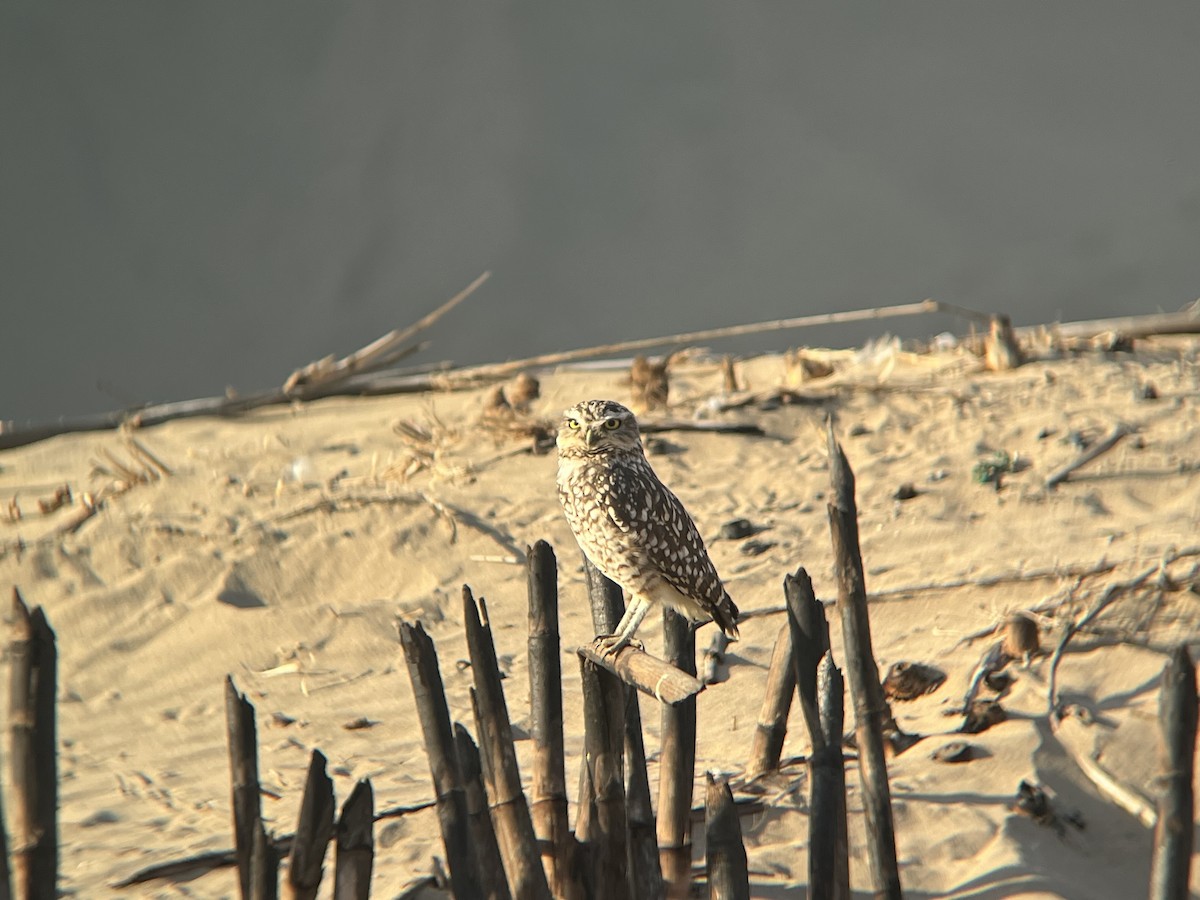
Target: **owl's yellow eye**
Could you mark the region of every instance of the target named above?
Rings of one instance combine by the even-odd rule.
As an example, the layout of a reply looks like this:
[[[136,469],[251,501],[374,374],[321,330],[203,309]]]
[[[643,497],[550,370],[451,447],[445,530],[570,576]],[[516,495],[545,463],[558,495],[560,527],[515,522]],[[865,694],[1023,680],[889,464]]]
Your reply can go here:
[[[605,420],[604,427],[609,430],[615,430],[619,428],[621,423],[619,419],[615,418],[610,418]]]
[[[573,430],[577,430],[580,428],[580,424],[578,420],[573,418],[568,418],[567,423],[568,427]]]

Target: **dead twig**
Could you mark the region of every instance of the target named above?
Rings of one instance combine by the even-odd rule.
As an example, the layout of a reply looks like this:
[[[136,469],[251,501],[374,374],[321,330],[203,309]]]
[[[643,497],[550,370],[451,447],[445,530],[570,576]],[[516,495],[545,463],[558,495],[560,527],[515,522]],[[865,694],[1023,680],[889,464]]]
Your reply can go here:
[[[283,384],[283,394],[290,396],[295,394],[298,388],[337,383],[353,375],[381,368],[392,364],[412,352],[417,348],[400,346],[418,333],[430,327],[469,296],[490,278],[490,272],[484,272],[462,291],[410,326],[390,332],[338,361],[330,355],[294,371]]]
[[[1053,490],[1059,484],[1065,481],[1076,471],[1111,449],[1124,437],[1134,431],[1133,427],[1123,423],[1118,423],[1102,438],[1077,457],[1074,461],[1062,467],[1047,477],[1045,484],[1046,490]]]

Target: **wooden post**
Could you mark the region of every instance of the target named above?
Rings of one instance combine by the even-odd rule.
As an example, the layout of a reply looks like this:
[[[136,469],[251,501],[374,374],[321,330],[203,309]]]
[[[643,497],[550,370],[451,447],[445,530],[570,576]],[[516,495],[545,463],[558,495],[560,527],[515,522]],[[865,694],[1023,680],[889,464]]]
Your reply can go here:
[[[468,819],[473,847],[478,858],[483,896],[487,900],[511,900],[511,895],[505,873],[503,861],[491,820],[487,796],[482,777],[482,763],[478,747],[463,724],[456,722],[454,726],[455,740],[462,778],[466,795]]]
[[[778,630],[771,657],[763,699],[753,739],[746,771],[747,779],[753,779],[778,768],[786,735],[788,721],[796,684],[792,658],[793,652],[789,623],[784,623]]]
[[[711,773],[706,773],[707,783],[705,807],[706,819],[706,867],[710,900],[746,900],[750,899],[747,858],[737,811],[727,782],[716,783]]]
[[[373,840],[374,802],[373,788],[369,779],[358,781],[342,808],[336,827],[336,842],[334,900],[369,900],[373,865],[374,844]]]
[[[401,622],[399,627],[401,639],[426,746],[437,804],[438,818],[450,871],[452,890],[456,897],[476,897],[481,895],[477,859],[472,853],[465,797],[436,650],[433,643],[420,624]]]
[[[840,672],[834,665],[831,652],[827,651],[822,658],[817,678],[819,701],[820,724],[824,742],[822,749],[814,752],[809,764],[810,782],[809,900],[847,900],[851,899],[848,859],[848,832],[844,757],[842,749],[842,733],[844,718],[844,682]]]
[[[253,823],[253,832],[251,838],[251,849],[248,866],[250,875],[249,896],[250,900],[278,900],[278,875],[279,853],[260,819]]]
[[[10,645],[11,772],[14,795],[14,844],[13,848],[16,896],[22,900],[55,900],[58,870],[56,693],[57,655],[54,632],[40,606],[30,612],[18,590],[13,588],[13,638]]]
[[[327,758],[318,750],[312,750],[296,831],[292,843],[288,869],[288,900],[315,900],[323,873],[323,862],[327,847],[333,835],[336,814],[332,781],[326,770]]]
[[[541,863],[529,808],[523,791],[512,738],[511,724],[505,700],[485,601],[481,597],[477,605],[468,586],[463,586],[464,619],[475,687],[472,695],[488,796],[491,800],[493,821],[513,896],[525,900],[549,900],[551,895]],[[478,892],[458,896],[479,896]]]
[[[594,888],[607,899],[626,900],[631,896],[628,866],[628,839],[623,772],[624,732],[624,690],[619,680],[581,656],[580,666],[583,686],[585,761],[593,788],[595,809],[586,838]]]
[[[635,692],[627,690],[624,726],[626,787],[626,813],[629,832],[629,868],[632,891],[635,900],[660,900],[664,891],[663,878],[659,860],[655,823],[647,767],[639,699]],[[584,567],[596,634],[612,633],[625,609],[620,587],[607,578],[584,557]],[[693,686],[672,677],[676,684],[659,686],[662,673],[654,677],[653,686],[658,688],[659,694],[674,697],[677,692],[685,695]],[[697,690],[703,687],[693,679]],[[646,677],[646,686],[650,687],[650,679]],[[627,685],[631,679],[622,677]],[[605,661],[616,665],[612,658]]]
[[[547,542],[539,540],[527,552],[528,618],[529,629],[528,646],[532,740],[534,746],[530,810],[548,883],[555,897],[573,900],[583,895],[576,868],[576,846],[569,827],[563,737],[562,681],[558,611],[557,566],[553,550]]]
[[[788,611],[788,623],[792,640],[794,672],[802,709],[814,753],[824,747],[825,741],[820,723],[817,692],[817,671],[821,658],[829,648],[829,634],[823,606],[816,599],[808,573],[802,566],[796,573],[785,577],[784,588]]]
[[[1162,730],[1161,757],[1164,771],[1155,829],[1149,900],[1186,900],[1189,896],[1189,872],[1193,848],[1193,771],[1197,726],[1197,686],[1195,669],[1186,646],[1182,643],[1172,653],[1163,673],[1159,713]]]
[[[868,838],[868,853],[876,897],[897,900],[902,896],[898,870],[886,761],[883,748],[882,723],[887,715],[871,641],[864,574],[858,536],[857,513],[854,494],[854,477],[844,453],[835,438],[831,419],[827,431],[831,478],[831,490],[828,511],[839,591],[838,603],[841,613],[844,648],[850,691],[855,711],[860,776]]]
[[[669,898],[687,898],[689,894],[692,850],[690,816],[692,799],[696,733],[696,703],[694,695],[675,706],[663,704],[661,708],[661,732],[662,736],[657,830],[660,863]],[[695,675],[695,636],[690,622],[684,616],[664,607],[664,654],[669,662],[691,675]]]
[[[245,696],[237,691],[231,676],[227,675],[225,685],[225,697],[228,743],[230,756],[235,848],[242,897],[247,900],[255,895],[253,872],[257,832],[262,831],[257,752],[257,736],[254,707]],[[269,839],[264,835],[266,851],[258,857],[265,862],[270,855]]]

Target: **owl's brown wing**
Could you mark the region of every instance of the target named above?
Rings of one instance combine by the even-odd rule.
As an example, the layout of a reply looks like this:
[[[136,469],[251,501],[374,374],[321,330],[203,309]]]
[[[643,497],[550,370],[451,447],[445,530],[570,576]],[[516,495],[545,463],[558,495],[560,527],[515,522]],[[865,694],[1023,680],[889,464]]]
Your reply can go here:
[[[633,550],[672,587],[701,605],[726,632],[736,637],[737,608],[727,594],[696,526],[680,500],[646,467],[623,467],[614,471],[607,507],[609,517],[628,538]]]

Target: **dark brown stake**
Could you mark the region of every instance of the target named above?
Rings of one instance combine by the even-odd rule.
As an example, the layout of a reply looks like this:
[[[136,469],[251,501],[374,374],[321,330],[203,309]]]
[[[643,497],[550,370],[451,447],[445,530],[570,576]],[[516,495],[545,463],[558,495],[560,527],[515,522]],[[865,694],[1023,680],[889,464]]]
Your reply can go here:
[[[826,652],[821,661],[817,677],[821,728],[824,740],[823,749],[814,752],[810,760],[810,808],[809,869],[810,900],[850,900],[845,770],[841,741],[844,718],[844,680],[833,662],[831,652]]]
[[[11,773],[14,796],[14,864],[16,896],[28,900],[53,900],[57,895],[57,874],[58,870],[56,694],[57,658],[55,634],[40,606],[30,612],[15,586],[13,592],[13,636],[10,646]]]
[[[230,757],[235,848],[242,898],[256,896],[253,879],[256,833],[262,830],[260,789],[258,776],[257,737],[254,707],[245,696],[238,692],[231,677],[227,675],[225,686],[227,733]],[[259,857],[265,861],[271,854],[267,853]],[[274,863],[268,867],[274,872]]]
[[[511,900],[511,895],[505,873],[501,854],[490,816],[487,796],[482,777],[482,765],[479,750],[465,726],[456,722],[454,728],[458,759],[466,795],[468,818],[473,846],[478,857],[483,892],[482,897],[488,900]]]
[[[481,895],[477,859],[472,852],[465,797],[436,649],[420,623],[400,622],[399,630],[429,761],[437,805],[439,823],[450,869],[452,889],[456,897],[476,897]]]
[[[661,708],[661,725],[662,743],[660,759],[659,808],[657,827],[660,863],[669,898],[685,898],[689,896],[692,848],[690,813],[691,809],[697,721],[694,695],[675,706],[663,704]],[[691,675],[695,674],[695,634],[687,618],[670,609],[664,608],[664,654],[673,665]]]
[[[796,685],[792,658],[793,654],[790,626],[785,622],[778,630],[769,667],[763,699],[752,743],[746,774],[748,778],[753,779],[778,768],[787,731],[787,725]]]
[[[542,865],[528,805],[523,791],[513,743],[511,725],[504,695],[485,601],[481,597],[477,605],[468,586],[463,586],[464,618],[475,688],[472,694],[488,795],[491,800],[493,821],[513,897],[548,900],[551,896]],[[471,894],[457,894],[461,897],[480,896],[478,891]]]
[[[606,898],[625,900],[631,896],[628,869],[628,838],[623,771],[624,737],[624,687],[614,676],[581,656],[581,673],[583,686],[585,759],[594,793],[594,811],[586,838],[594,888]]]
[[[278,876],[279,852],[266,832],[261,820],[254,822],[250,860],[250,900],[278,900]]]
[[[664,891],[663,878],[660,866],[653,808],[649,783],[639,701],[636,693],[629,690],[626,694],[624,731],[625,737],[626,811],[629,830],[629,867],[633,896],[639,900],[660,900]],[[607,578],[584,557],[584,567],[596,634],[612,634],[624,611],[624,604],[620,587]],[[590,779],[586,783],[590,791]]]
[[[822,604],[816,599],[808,573],[801,566],[796,573],[785,577],[784,588],[788,611],[788,623],[792,640],[794,672],[802,710],[814,752],[823,748],[825,741],[820,723],[817,690],[817,671],[821,658],[829,648],[828,626]]]
[[[868,838],[868,853],[876,898],[901,898],[902,894],[898,871],[888,778],[883,746],[882,724],[889,715],[883,698],[871,641],[865,584],[858,534],[853,474],[844,453],[836,440],[831,419],[827,432],[831,477],[831,498],[827,504],[839,591],[838,604],[841,611],[844,651],[855,712],[860,776]]]
[[[373,862],[374,844],[373,840],[374,802],[373,787],[368,779],[358,781],[342,809],[336,828],[336,846],[334,900],[369,900]]]
[[[710,900],[750,900],[747,859],[737,811],[727,782],[717,783],[708,773],[705,806],[706,828],[706,867]]]
[[[1149,900],[1186,900],[1189,896],[1189,874],[1193,845],[1193,766],[1197,726],[1197,686],[1195,669],[1185,644],[1173,650],[1163,675],[1159,713],[1162,730],[1162,764],[1164,769],[1155,830]]]
[[[583,895],[575,867],[576,845],[569,826],[563,736],[562,681],[558,611],[557,566],[553,550],[547,542],[539,540],[527,552],[528,617],[529,633],[528,641],[533,769],[531,789],[531,814],[540,849],[542,862],[551,890],[556,897],[574,899]]]
[[[314,900],[323,875],[323,862],[327,847],[333,835],[336,813],[332,780],[326,772],[327,759],[319,750],[312,750],[298,822],[290,853],[287,880],[289,900]]]

